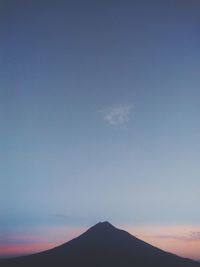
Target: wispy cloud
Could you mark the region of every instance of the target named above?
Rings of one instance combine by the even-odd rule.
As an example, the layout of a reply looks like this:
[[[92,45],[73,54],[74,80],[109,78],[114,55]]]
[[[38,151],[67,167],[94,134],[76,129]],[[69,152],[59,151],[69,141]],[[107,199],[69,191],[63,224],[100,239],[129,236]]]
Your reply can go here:
[[[140,226],[134,225],[129,225],[122,227],[129,232],[141,239],[149,243],[166,251],[179,255],[183,257],[190,258],[197,260],[199,260],[200,238],[200,225],[161,225],[155,224],[157,225],[144,225]]]
[[[133,105],[122,105],[120,106],[114,107],[110,107],[105,109],[101,111],[103,114],[103,118],[109,125],[113,125],[113,126],[117,125],[121,125],[126,124],[129,120],[130,114],[133,107]]]
[[[192,240],[196,240],[200,241],[200,232],[192,232],[190,233],[190,237]]]
[[[172,239],[177,240],[188,241],[189,237],[187,236],[172,235],[154,235],[156,236],[152,236],[152,238],[165,239],[170,239],[171,240]]]
[[[200,232],[190,232],[189,234],[184,236],[182,235],[183,236],[179,235],[158,235],[154,236],[155,238],[166,239],[182,240],[183,241],[200,241]]]

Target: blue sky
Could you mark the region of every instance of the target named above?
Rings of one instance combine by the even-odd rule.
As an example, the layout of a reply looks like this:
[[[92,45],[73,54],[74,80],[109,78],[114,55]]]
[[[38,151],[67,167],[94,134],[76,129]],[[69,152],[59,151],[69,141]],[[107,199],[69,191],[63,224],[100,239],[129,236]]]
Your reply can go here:
[[[1,58],[0,63],[1,82],[0,97],[0,160],[1,179],[0,196],[0,230],[3,234],[14,233],[18,228],[31,229],[37,226],[62,225],[90,226],[100,220],[108,220],[115,224],[188,224],[199,225],[199,187],[200,125],[199,121],[200,109],[200,74],[199,1],[77,1],[2,1],[0,5]]]

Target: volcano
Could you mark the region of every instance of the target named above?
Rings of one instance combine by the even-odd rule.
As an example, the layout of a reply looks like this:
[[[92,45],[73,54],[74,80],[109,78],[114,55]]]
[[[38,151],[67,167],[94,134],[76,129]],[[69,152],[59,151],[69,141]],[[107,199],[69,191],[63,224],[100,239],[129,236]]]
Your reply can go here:
[[[87,230],[87,231],[78,237],[55,248],[36,254],[9,259],[0,260],[0,266],[3,267],[76,267],[200,267],[200,263],[198,263],[189,259],[182,258],[173,254],[166,252],[147,243],[131,235],[127,232],[116,228],[108,222],[100,222]]]

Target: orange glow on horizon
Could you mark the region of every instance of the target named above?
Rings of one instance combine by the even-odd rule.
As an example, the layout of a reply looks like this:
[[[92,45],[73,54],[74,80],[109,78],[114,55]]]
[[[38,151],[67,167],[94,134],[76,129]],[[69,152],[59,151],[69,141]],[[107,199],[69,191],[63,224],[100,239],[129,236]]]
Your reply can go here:
[[[190,258],[196,260],[200,260],[200,226],[192,225],[185,225],[167,226],[153,225],[135,226],[127,225],[120,228],[126,229],[129,233],[150,244],[161,249],[186,258]]]
[[[45,229],[36,230],[37,234],[33,235],[28,234],[20,233],[12,235],[7,236],[6,241],[0,242],[0,257],[6,258],[7,257],[14,257],[24,255],[31,254],[47,250],[53,248],[62,244],[80,235],[84,230],[84,228],[72,228],[68,229],[67,227],[45,227]]]
[[[5,245],[0,245],[0,253],[1,257],[19,256],[22,255],[30,254],[40,252],[54,247],[58,245],[59,244],[47,243],[39,243],[35,244],[29,244]]]

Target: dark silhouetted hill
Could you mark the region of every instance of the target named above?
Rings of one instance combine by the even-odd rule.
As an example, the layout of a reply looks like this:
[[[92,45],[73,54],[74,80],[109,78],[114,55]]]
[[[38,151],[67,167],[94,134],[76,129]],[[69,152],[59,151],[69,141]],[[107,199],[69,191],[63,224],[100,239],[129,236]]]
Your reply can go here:
[[[2,260],[0,262],[0,267],[200,267],[200,263],[187,259],[182,258],[166,252],[136,238],[125,231],[116,228],[107,222],[97,224],[78,237],[62,245],[47,251],[35,254],[12,259]]]

